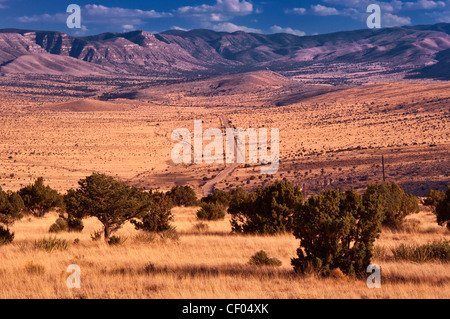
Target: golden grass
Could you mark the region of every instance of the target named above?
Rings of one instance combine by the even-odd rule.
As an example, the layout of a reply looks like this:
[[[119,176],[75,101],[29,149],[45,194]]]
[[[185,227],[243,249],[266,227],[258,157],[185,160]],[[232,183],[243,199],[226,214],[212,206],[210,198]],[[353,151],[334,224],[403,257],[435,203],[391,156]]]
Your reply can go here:
[[[56,237],[65,239],[70,243],[67,250],[49,252],[34,248],[34,241],[49,236],[48,229],[58,215],[50,214],[41,219],[25,218],[14,225],[16,238],[13,244],[0,247],[0,298],[200,298],[215,298],[220,299],[239,298],[450,298],[450,277],[447,264],[437,262],[421,264],[394,260],[389,249],[403,243],[425,243],[433,240],[450,239],[449,232],[437,225],[432,233],[428,229],[435,224],[432,213],[424,212],[407,218],[419,220],[421,224],[413,231],[398,231],[384,230],[381,238],[375,243],[379,247],[385,247],[385,252],[372,261],[382,267],[382,289],[368,289],[364,280],[351,280],[344,278],[321,279],[314,276],[297,276],[292,271],[289,259],[295,256],[298,241],[291,235],[270,236],[238,236],[230,234],[230,221],[208,222],[209,228],[205,233],[195,230],[195,208],[174,208],[175,224],[180,235],[179,241],[163,240],[157,236],[144,236],[144,232],[136,231],[131,224],[127,224],[119,231],[119,235],[129,237],[123,246],[110,247],[102,241],[91,241],[90,234],[102,227],[96,219],[85,220],[85,228],[82,233],[60,233]],[[282,260],[282,267],[256,267],[248,264],[250,257],[260,250],[265,250],[269,256]],[[67,289],[67,266],[75,263],[81,267],[81,289]],[[78,244],[72,243],[76,238],[80,239]]]

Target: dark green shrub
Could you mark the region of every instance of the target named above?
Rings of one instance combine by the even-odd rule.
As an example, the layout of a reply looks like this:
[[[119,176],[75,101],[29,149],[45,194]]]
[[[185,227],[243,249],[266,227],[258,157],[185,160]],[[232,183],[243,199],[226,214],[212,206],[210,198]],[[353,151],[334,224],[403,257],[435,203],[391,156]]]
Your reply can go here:
[[[249,264],[259,266],[281,266],[282,262],[276,258],[269,258],[266,252],[262,250],[253,255],[250,259]]]
[[[84,227],[81,219],[73,218],[65,218],[64,216],[60,216],[56,221],[55,223],[50,226],[49,231],[49,232],[56,233],[66,231],[81,232]]]
[[[15,236],[13,232],[9,232],[11,231],[8,229],[3,228],[5,227],[0,226],[0,246],[3,245],[12,243],[13,239],[14,241],[14,236]]]
[[[436,207],[436,209],[437,221],[439,225],[446,225],[448,230],[450,230],[450,186],[448,186],[447,189],[445,198],[441,201],[440,201]]]
[[[234,232],[243,233],[274,234],[292,231],[293,222],[293,213],[301,206],[303,199],[303,195],[298,187],[293,187],[290,182],[283,181],[279,181],[262,189],[258,189],[254,192],[248,193],[239,188],[232,193],[232,197],[228,211],[232,216],[231,223]]]
[[[413,213],[417,213],[420,211],[418,199],[415,196],[406,194],[396,183],[383,183],[379,184],[372,184],[368,186],[364,196],[367,200],[370,197],[380,203],[383,211],[383,225],[392,228],[399,228],[402,224],[406,216]]]
[[[439,203],[445,199],[446,195],[447,194],[443,192],[438,190],[430,190],[427,196],[423,201],[423,205],[428,206],[432,209],[433,213],[436,213],[436,208]]]
[[[49,232],[52,233],[57,233],[61,232],[61,230],[58,224],[55,223],[53,224],[49,227]]]
[[[225,218],[225,211],[224,207],[221,203],[215,202],[211,202],[213,203],[203,203],[201,204],[201,208],[197,213],[197,218],[200,220],[208,220],[210,221],[221,220]]]
[[[62,196],[55,190],[49,186],[45,186],[43,178],[39,177],[34,184],[26,186],[19,191],[20,195],[23,200],[26,210],[27,211],[36,217],[42,217],[51,210],[55,208],[58,208],[63,206]]]
[[[10,193],[4,192],[0,187],[0,224],[4,224],[7,228],[12,225],[13,225],[16,220],[23,217],[22,213],[24,208],[24,203],[22,199],[18,193]]]
[[[364,275],[373,253],[373,244],[381,230],[382,211],[379,203],[372,198],[374,195],[364,199],[356,192],[352,190],[347,192],[329,191],[310,197],[296,212],[294,218],[294,236],[300,240],[300,246],[297,250],[298,258],[291,261],[295,271],[300,273],[315,272],[324,276],[330,276],[333,270],[338,268],[345,274],[351,276],[360,276]]]
[[[229,207],[232,197],[232,193],[227,192],[218,190],[215,190],[213,193],[201,199],[202,204],[203,203],[218,203],[222,205],[225,209]]]
[[[160,232],[168,230],[171,228],[171,221],[173,220],[173,216],[171,212],[173,205],[172,199],[167,195],[163,193],[156,192],[156,193],[148,193],[148,199],[150,203],[149,209],[141,219],[142,220],[131,220],[131,223],[134,224],[136,229],[141,229],[145,231],[156,232]]]
[[[189,186],[174,186],[167,194],[172,200],[172,201],[175,206],[194,206],[198,205],[198,201],[194,190]]]
[[[84,229],[84,225],[81,219],[77,218],[73,218],[69,217],[67,220],[68,226],[68,230],[71,232],[80,232]]]

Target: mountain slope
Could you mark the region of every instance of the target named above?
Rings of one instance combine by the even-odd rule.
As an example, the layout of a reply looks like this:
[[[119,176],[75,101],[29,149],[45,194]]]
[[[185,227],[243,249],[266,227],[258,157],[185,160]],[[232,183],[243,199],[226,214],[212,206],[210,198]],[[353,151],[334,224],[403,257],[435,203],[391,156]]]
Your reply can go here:
[[[442,57],[443,52],[450,49],[450,24],[439,24],[428,26],[386,28],[379,30],[358,30],[303,37],[287,34],[264,35],[239,31],[231,33],[202,30],[181,31],[175,30],[154,34],[142,31],[135,31],[123,33],[106,33],[85,37],[74,37],[60,32],[7,29],[0,30],[0,66],[2,72],[20,71],[20,66],[32,58],[20,58],[21,56],[49,54],[62,57],[69,57],[108,69],[108,72],[154,76],[166,75],[184,77],[196,77],[200,74],[209,75],[217,75],[269,69],[291,76],[302,73],[317,74],[319,68],[328,68],[327,73],[337,66],[340,69],[334,72],[332,77],[340,77],[349,74],[361,73],[361,69],[369,65],[375,65],[377,75],[391,73],[404,74],[411,72],[433,78],[442,78],[440,67],[436,69],[431,67],[437,63],[446,63]],[[67,71],[58,67],[50,67],[48,73]],[[41,59],[35,58],[35,62],[41,61],[48,66],[49,57]],[[38,72],[45,72],[46,66],[37,68]],[[93,68],[94,73],[101,70]]]

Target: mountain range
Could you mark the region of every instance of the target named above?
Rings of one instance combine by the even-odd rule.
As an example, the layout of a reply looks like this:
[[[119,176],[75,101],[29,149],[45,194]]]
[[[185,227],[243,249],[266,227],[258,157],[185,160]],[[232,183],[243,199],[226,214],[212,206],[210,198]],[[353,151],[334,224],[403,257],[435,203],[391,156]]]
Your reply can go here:
[[[450,24],[442,24],[387,28],[376,30],[358,30],[303,37],[282,33],[269,35],[241,32],[227,33],[202,29],[187,31],[171,30],[156,34],[140,31],[121,33],[107,33],[84,37],[75,37],[61,32],[8,29],[0,29],[0,74],[61,74],[78,76],[127,74],[160,77],[190,77],[220,75],[270,69],[288,76],[301,78],[324,77],[325,82],[331,78],[387,78],[395,76],[402,78],[427,78],[445,80],[450,79]]]

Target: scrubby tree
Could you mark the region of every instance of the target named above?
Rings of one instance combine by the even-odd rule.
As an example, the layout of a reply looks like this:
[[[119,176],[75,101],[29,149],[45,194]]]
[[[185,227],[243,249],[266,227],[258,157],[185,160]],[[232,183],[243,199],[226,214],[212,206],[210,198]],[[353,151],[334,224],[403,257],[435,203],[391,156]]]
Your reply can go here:
[[[11,193],[4,192],[0,187],[0,245],[10,243],[14,240],[14,233],[9,230],[9,227],[14,224],[14,222],[22,217],[22,212],[24,208],[24,204],[19,194],[15,192],[9,192]]]
[[[383,225],[392,228],[399,228],[402,224],[406,216],[420,211],[418,198],[406,193],[395,183],[390,183],[387,182],[379,184],[369,184],[366,191],[363,196],[366,198],[377,198],[381,205],[383,213]],[[374,197],[371,195],[378,195]]]
[[[202,198],[201,201],[203,203],[217,203],[222,205],[225,209],[229,207],[232,197],[232,193],[219,190],[215,190],[212,194],[210,194],[207,196]]]
[[[290,182],[284,181],[278,181],[273,184],[256,190],[255,192],[247,193],[242,190],[238,190],[232,193],[232,197],[228,211],[232,215],[231,224],[234,232],[268,234],[274,234],[292,231],[293,214],[303,202],[303,195],[299,187],[294,187]]]
[[[172,199],[166,194],[159,192],[149,192],[148,195],[148,201],[150,202],[150,206],[148,210],[141,219],[135,219],[131,220],[131,223],[134,224],[136,229],[141,229],[146,231],[155,232],[161,232],[172,229],[171,221],[173,220],[173,216],[171,212],[173,205]]]
[[[450,186],[447,186],[447,189],[445,198],[438,203],[436,207],[436,209],[437,221],[439,225],[446,225],[448,230],[450,230]]]
[[[201,204],[201,209],[197,211],[197,218],[200,220],[208,220],[210,221],[221,220],[225,218],[225,209],[223,205],[219,202],[204,202],[202,203]]]
[[[314,272],[324,276],[329,276],[333,269],[338,269],[350,276],[358,276],[364,273],[371,260],[374,240],[378,237],[381,230],[382,211],[380,203],[377,199],[378,195],[373,194],[365,199],[353,190],[345,192],[334,191],[330,190],[315,196],[311,196],[296,212],[294,216],[294,236],[300,240],[300,246],[297,250],[298,257],[291,260],[295,271],[301,273]]]
[[[120,229],[125,222],[142,216],[150,209],[151,205],[148,195],[144,190],[130,186],[111,177],[103,174],[95,173],[92,175],[80,180],[78,189],[71,189],[64,197],[65,206],[69,215],[78,218],[83,218],[88,216],[95,217],[103,224],[105,241],[108,241],[112,233]]]
[[[197,197],[195,192],[191,187],[186,185],[187,186],[174,186],[167,194],[171,199],[174,205],[177,206],[196,206],[198,203]]]
[[[0,223],[4,225],[8,228],[18,219],[22,218],[22,214],[24,207],[25,209],[24,203],[21,197],[18,193],[14,192],[7,193],[0,188]]]
[[[440,202],[444,200],[446,196],[446,193],[438,190],[430,190],[427,196],[423,201],[424,206],[428,206],[432,209],[433,213],[436,213],[436,208]]]
[[[55,208],[61,207],[63,204],[62,196],[58,192],[47,185],[46,187],[44,184],[44,179],[41,177],[39,177],[34,184],[29,185],[21,189],[19,193],[25,205],[26,211],[30,213],[36,217],[42,217],[51,210]]]

